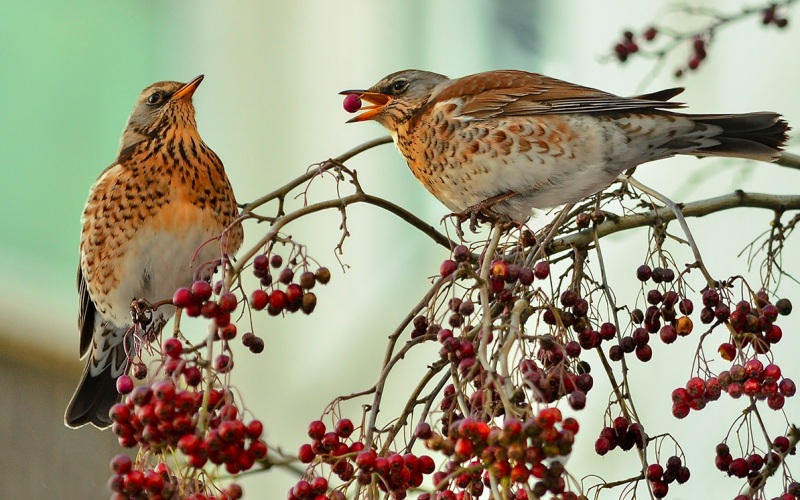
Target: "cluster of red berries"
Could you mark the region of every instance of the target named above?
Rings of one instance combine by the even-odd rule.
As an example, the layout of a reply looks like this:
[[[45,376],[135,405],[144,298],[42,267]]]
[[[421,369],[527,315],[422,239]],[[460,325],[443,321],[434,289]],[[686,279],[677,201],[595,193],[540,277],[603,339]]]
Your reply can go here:
[[[501,302],[508,302],[512,301],[513,290],[505,285],[512,286],[517,283],[525,287],[529,286],[533,283],[534,278],[542,280],[549,276],[549,262],[541,261],[535,264],[533,268],[512,264],[500,259],[496,259],[490,263],[490,292],[495,299]],[[440,276],[445,277],[453,275],[462,266],[469,266],[470,251],[465,245],[457,245],[453,250],[451,259],[446,259],[440,266]]]
[[[719,470],[725,472],[730,476],[741,478],[747,478],[752,488],[758,488],[763,485],[763,478],[758,474],[765,465],[774,468],[781,464],[783,456],[795,453],[795,449],[791,447],[791,442],[787,436],[778,436],[773,441],[771,450],[762,455],[755,453],[751,454],[746,457],[733,458],[727,444],[721,443],[716,446],[715,466]],[[787,493],[796,497],[800,497],[800,484],[793,482],[787,489]]]
[[[631,319],[634,324],[641,325],[645,332],[653,334],[658,333],[661,341],[667,344],[671,344],[680,336],[687,336],[693,331],[693,323],[689,317],[694,312],[694,303],[688,298],[681,296],[673,289],[661,291],[657,286],[648,290],[645,295],[649,306],[643,311],[636,309],[631,312]],[[657,267],[653,268],[645,264],[638,267],[636,273],[637,278],[645,284],[651,279],[655,285],[664,284],[665,288],[676,279],[673,269]],[[634,330],[634,336],[638,333]]]
[[[638,423],[630,422],[625,416],[619,416],[614,419],[611,426],[604,427],[601,431],[599,437],[595,442],[595,451],[598,455],[603,456],[617,447],[627,452],[635,446],[639,449],[643,449],[646,445],[641,427]]]
[[[426,455],[419,456],[409,453],[402,455],[395,452],[390,452],[384,456],[379,456],[375,450],[365,448],[362,442],[349,439],[354,431],[353,423],[348,418],[342,418],[335,423],[334,430],[328,431],[324,423],[318,420],[310,422],[307,433],[313,442],[302,444],[298,451],[298,458],[302,463],[309,464],[313,462],[330,466],[331,470],[343,482],[348,483],[355,479],[359,484],[366,485],[374,483],[384,492],[390,492],[393,498],[400,499],[405,498],[408,489],[419,487],[422,483],[424,474],[431,474],[435,469],[435,464],[432,458]],[[302,479],[291,488],[287,495],[287,500],[344,500],[345,496],[341,490],[328,490],[328,481],[320,475],[310,480]]]
[[[562,325],[566,328],[571,328],[580,335],[583,331],[591,329],[591,324],[588,318],[589,308],[589,303],[586,299],[579,296],[575,291],[570,289],[563,292],[560,297],[561,308],[552,307],[545,310],[542,315],[542,320],[545,324],[553,326]],[[580,342],[587,349],[598,346],[601,339],[593,339],[587,338],[585,342]]]
[[[203,492],[207,487],[199,478],[188,483],[180,484],[177,476],[173,474],[168,465],[162,461],[154,467],[143,470],[136,469],[129,455],[120,454],[111,459],[110,466],[113,474],[108,484],[112,492],[111,500],[131,500],[135,499],[160,500],[180,499],[189,500],[236,500],[242,498],[243,492],[241,486],[232,482],[215,494],[208,495]]]
[[[513,498],[528,498],[523,485],[527,485],[531,478],[537,479],[533,487],[535,497],[541,497],[549,491],[555,495],[564,494],[563,498],[578,497],[565,491],[564,468],[557,458],[571,453],[575,435],[579,428],[577,421],[571,418],[562,419],[561,411],[556,408],[544,408],[534,417],[524,422],[512,417],[506,418],[502,427],[471,418],[464,418],[453,422],[449,425],[446,437],[434,432],[428,424],[422,423],[417,427],[416,436],[425,440],[426,447],[450,457],[450,462],[445,469],[434,474],[434,485],[437,491],[436,495],[423,498],[449,499],[478,497],[491,483],[490,476],[500,483],[518,485]]]
[[[672,393],[672,415],[679,419],[684,418],[689,414],[690,410],[702,410],[710,401],[716,401],[720,396],[723,389],[717,377],[710,377],[705,380],[699,377],[693,377],[686,383],[685,387],[675,389]]]
[[[772,4],[762,11],[762,25],[768,25],[772,24],[779,28],[784,28],[788,26],[788,19],[780,15],[777,11],[777,4]]]
[[[270,315],[276,316],[285,311],[292,313],[301,310],[307,314],[312,313],[316,306],[317,300],[316,295],[310,291],[318,283],[325,285],[330,281],[331,273],[327,268],[321,267],[314,272],[305,270],[296,275],[293,261],[290,266],[283,267],[283,258],[277,254],[270,256],[262,254],[253,258],[253,274],[260,280],[261,288],[252,292],[250,299],[250,306],[256,310],[266,309]],[[274,280],[271,268],[276,270],[282,268],[278,273],[277,280]],[[278,284],[284,285],[285,289],[278,288]],[[272,288],[268,293],[264,288]]]
[[[172,300],[174,306],[181,308],[188,317],[202,317],[213,320],[216,327],[216,340],[221,339],[227,341],[233,340],[238,334],[237,325],[231,322],[231,314],[238,308],[238,300],[235,294],[229,291],[221,293],[222,283],[218,282],[213,289],[207,281],[197,280],[188,287],[179,288],[174,294]],[[264,348],[264,341],[251,333],[246,333],[241,340],[253,353],[261,353]],[[232,366],[232,362],[228,354],[221,354],[216,361],[222,372],[229,371]],[[216,290],[218,296],[216,300],[211,299]]]
[[[117,387],[127,395],[124,401],[113,406],[109,413],[113,423],[112,430],[123,447],[139,446],[144,450],[163,453],[170,449],[180,450],[187,458],[187,463],[190,467],[201,468],[209,461],[217,465],[224,464],[227,471],[232,474],[251,469],[256,461],[265,458],[268,447],[260,437],[264,429],[261,421],[253,420],[246,426],[239,416],[237,407],[230,402],[230,395],[221,390],[209,389],[207,407],[208,413],[207,428],[201,429],[196,418],[204,399],[204,391],[177,388],[172,379],[166,379],[133,388],[129,377],[122,378]],[[168,339],[162,349],[170,355],[179,355],[180,351],[175,346],[176,339]],[[199,371],[196,378],[188,366],[182,373],[190,386],[199,384]],[[188,372],[193,374],[186,378]]]
[[[682,464],[681,458],[677,456],[672,456],[667,459],[665,467],[657,463],[651,464],[646,468],[645,477],[650,482],[652,493],[655,498],[663,498],[669,493],[669,484],[676,481],[679,484],[683,484],[689,480],[690,476],[690,470]]]
[[[696,70],[706,58],[707,54],[706,50],[707,44],[706,40],[701,37],[695,37],[692,41],[692,53],[687,64],[687,68],[691,70]]]
[[[614,51],[617,58],[621,63],[627,61],[629,55],[636,53],[639,49],[638,45],[634,40],[634,33],[630,31],[625,31],[623,34],[622,40],[614,46]]]
[[[792,310],[792,303],[787,299],[780,299],[775,304],[771,304],[766,293],[762,291],[758,292],[753,303],[743,300],[737,303],[732,312],[728,305],[721,302],[716,290],[707,290],[704,294],[704,305],[707,301],[706,295],[710,296],[708,301],[710,305],[701,312],[701,321],[709,323],[715,318],[721,321],[728,321],[736,334],[733,338],[734,343],[725,343],[721,345],[719,350],[722,357],[730,361],[734,359],[737,351],[735,343],[742,349],[751,344],[756,353],[763,354],[769,351],[772,345],[777,343],[783,338],[782,328],[775,324],[779,315],[784,316],[789,315]],[[712,306],[714,315],[710,319]]]
[[[570,359],[577,358],[581,351],[581,347],[577,341],[571,341],[564,347],[551,336],[545,335],[540,338],[540,348],[537,354],[539,363],[532,359],[522,359],[519,364],[519,370],[526,383],[525,385],[532,390],[534,400],[543,403],[551,403],[565,396],[573,409],[580,410],[585,407],[586,395],[592,388],[594,384],[589,365],[584,362],[570,363]]]
[[[720,373],[718,377],[720,389],[727,392],[732,398],[737,399],[743,395],[755,398],[757,400],[766,400],[768,407],[774,410],[781,410],[785,403],[785,398],[794,396],[796,392],[796,386],[792,379],[783,377],[781,369],[777,364],[772,363],[765,365],[758,359],[754,358],[747,361],[744,365],[734,364],[731,368]]]
[[[191,467],[202,468],[208,460],[217,465],[224,463],[231,474],[250,469],[256,460],[264,459],[267,452],[266,444],[260,438],[264,428],[260,421],[254,420],[245,425],[239,417],[237,407],[226,401],[226,394],[221,390],[211,389],[208,395],[208,429],[200,436],[196,417],[204,398],[204,391],[177,390],[172,380],[160,380],[151,385],[138,386],[126,397],[124,402],[114,405],[109,413],[113,423],[112,430],[123,447],[132,447],[138,444],[142,449],[160,451],[166,447],[177,448],[187,456],[187,462]]]

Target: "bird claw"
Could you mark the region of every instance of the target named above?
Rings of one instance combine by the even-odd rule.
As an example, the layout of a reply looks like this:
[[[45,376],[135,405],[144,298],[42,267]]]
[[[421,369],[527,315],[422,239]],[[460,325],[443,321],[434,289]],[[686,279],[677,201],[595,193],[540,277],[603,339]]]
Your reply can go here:
[[[132,323],[144,333],[144,337],[150,339],[154,338],[161,332],[167,321],[162,314],[155,315],[154,313],[161,303],[152,304],[148,301],[144,299],[136,299],[131,302],[130,308]]]
[[[477,233],[477,227],[479,223],[488,223],[503,226],[511,224],[513,226],[521,226],[523,223],[516,221],[509,216],[496,211],[493,207],[518,194],[514,191],[509,191],[491,197],[467,208],[465,210],[451,214],[450,217],[455,218],[459,232],[461,224],[468,220],[470,221],[469,228],[473,233]]]

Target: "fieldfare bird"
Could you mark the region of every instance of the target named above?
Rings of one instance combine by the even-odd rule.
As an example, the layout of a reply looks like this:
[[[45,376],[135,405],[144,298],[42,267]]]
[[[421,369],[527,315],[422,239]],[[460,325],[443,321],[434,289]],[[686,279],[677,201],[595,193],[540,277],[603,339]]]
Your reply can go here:
[[[117,160],[104,171],[93,185],[83,214],[77,282],[80,299],[78,322],[81,356],[88,355],[85,370],[65,414],[66,426],[77,427],[90,423],[102,428],[110,425],[109,408],[120,399],[114,381],[128,370],[135,346],[131,312],[131,302],[142,300],[151,303],[172,297],[176,289],[191,284],[199,265],[236,253],[244,235],[240,224],[232,225],[239,212],[232,189],[220,159],[202,140],[196,128],[195,113],[191,98],[203,78],[202,74],[189,83],[161,82],[146,87],[139,97],[122,135]],[[174,306],[158,308],[160,326],[175,313]]]
[[[349,122],[373,120],[387,128],[416,178],[451,211],[463,214],[481,212],[522,222],[529,218],[533,208],[547,208],[578,201],[607,187],[622,173],[642,163],[678,155],[719,156],[768,161],[778,159],[789,126],[778,114],[769,112],[738,114],[686,114],[670,111],[684,104],[668,101],[684,89],[678,88],[627,98],[537,74],[512,70],[489,71],[452,80],[440,74],[416,70],[392,73],[367,90],[350,90],[340,93],[371,104]]]

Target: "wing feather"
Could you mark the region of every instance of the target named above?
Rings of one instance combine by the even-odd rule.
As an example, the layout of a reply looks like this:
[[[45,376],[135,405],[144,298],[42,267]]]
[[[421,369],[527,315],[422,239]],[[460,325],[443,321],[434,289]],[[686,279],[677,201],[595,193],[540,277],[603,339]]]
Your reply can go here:
[[[456,99],[463,100],[459,115],[482,119],[513,116],[523,116],[566,113],[594,113],[678,108],[683,107],[682,103],[665,101],[680,93],[683,89],[676,88],[634,97],[622,97],[595,89],[581,86],[535,73],[512,70],[503,70],[473,75],[455,80],[432,97],[431,104]]]

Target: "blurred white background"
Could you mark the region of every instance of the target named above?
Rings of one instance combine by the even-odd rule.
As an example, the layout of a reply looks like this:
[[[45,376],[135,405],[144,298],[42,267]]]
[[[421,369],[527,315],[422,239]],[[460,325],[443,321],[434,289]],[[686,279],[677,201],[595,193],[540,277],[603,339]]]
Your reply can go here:
[[[781,111],[791,123],[800,123],[800,104],[795,97],[800,66],[790,54],[800,45],[800,30],[763,28],[755,18],[722,30],[703,69],[676,82],[671,71],[687,54],[683,52],[642,88],[653,61],[601,62],[626,27],[639,32],[664,14],[665,1],[559,2],[454,0],[389,2],[384,0],[129,2],[35,0],[29,3],[0,2],[0,110],[0,145],[3,179],[0,189],[0,372],[6,385],[26,384],[19,370],[44,376],[49,412],[40,411],[26,390],[16,390],[0,404],[0,443],[34,442],[39,434],[60,445],[64,458],[49,460],[45,453],[0,453],[0,497],[103,498],[109,446],[84,475],[76,441],[110,440],[93,429],[63,430],[60,416],[81,368],[77,356],[75,272],[80,214],[91,183],[114,158],[121,131],[140,89],[157,80],[187,81],[201,73],[207,76],[194,98],[202,137],[222,158],[240,201],[250,201],[306,171],[308,166],[341,153],[362,142],[386,134],[376,123],[346,125],[339,90],[370,86],[386,74],[405,68],[427,69],[454,77],[493,69],[512,68],[533,71],[626,96],[684,84],[688,90],[679,97],[695,112]],[[332,250],[339,238],[337,212],[311,218],[292,233],[334,274],[329,286],[316,290],[319,303],[313,315],[272,318],[262,315],[255,329],[265,339],[266,351],[257,357],[238,347],[233,383],[241,389],[247,408],[264,422],[268,441],[293,452],[306,440],[305,428],[335,397],[368,388],[377,377],[387,336],[423,293],[447,253],[398,220],[373,208],[358,206],[348,211],[350,232],[341,261],[349,267],[343,273]],[[671,491],[670,498],[733,498],[740,481],[727,480],[713,467],[713,450],[744,403],[718,402],[680,422],[671,418],[669,392],[690,377],[694,343],[689,339],[671,346],[655,345],[653,362],[635,367],[631,377],[643,424],[651,434],[672,432],[691,459],[692,481]],[[742,190],[796,195],[798,173],[770,165],[690,158],[666,160],[638,169],[637,178],[680,202]],[[447,211],[418,184],[393,146],[383,146],[351,161],[367,191],[401,204],[436,227]],[[720,278],[745,272],[746,260],[736,255],[768,226],[772,213],[741,209],[727,215],[689,221],[713,273]],[[593,451],[609,389],[599,384],[591,393],[569,469],[577,478],[591,472],[612,480],[637,474],[635,458],[617,451],[599,459]],[[603,245],[609,273],[621,300],[634,300],[634,269],[646,256],[644,232],[611,238]],[[421,355],[408,358],[390,381],[384,417],[400,404],[430,359]],[[297,479],[277,469],[242,479],[247,498],[280,498]],[[788,370],[798,345],[795,319],[790,317],[776,358]],[[12,471],[38,471],[35,481],[2,477]],[[702,3],[735,12],[740,2],[719,1]],[[790,400],[786,407],[790,422],[797,423],[798,404]],[[203,335],[202,323],[188,321],[183,330]],[[263,229],[253,225],[246,228],[251,244]],[[781,291],[790,296],[798,290],[786,280]],[[786,252],[784,266],[795,272],[792,254]],[[601,498],[616,498],[620,492],[613,489]],[[662,461],[675,451],[662,450]],[[713,355],[718,339],[707,347]],[[78,482],[93,482],[81,491]]]

